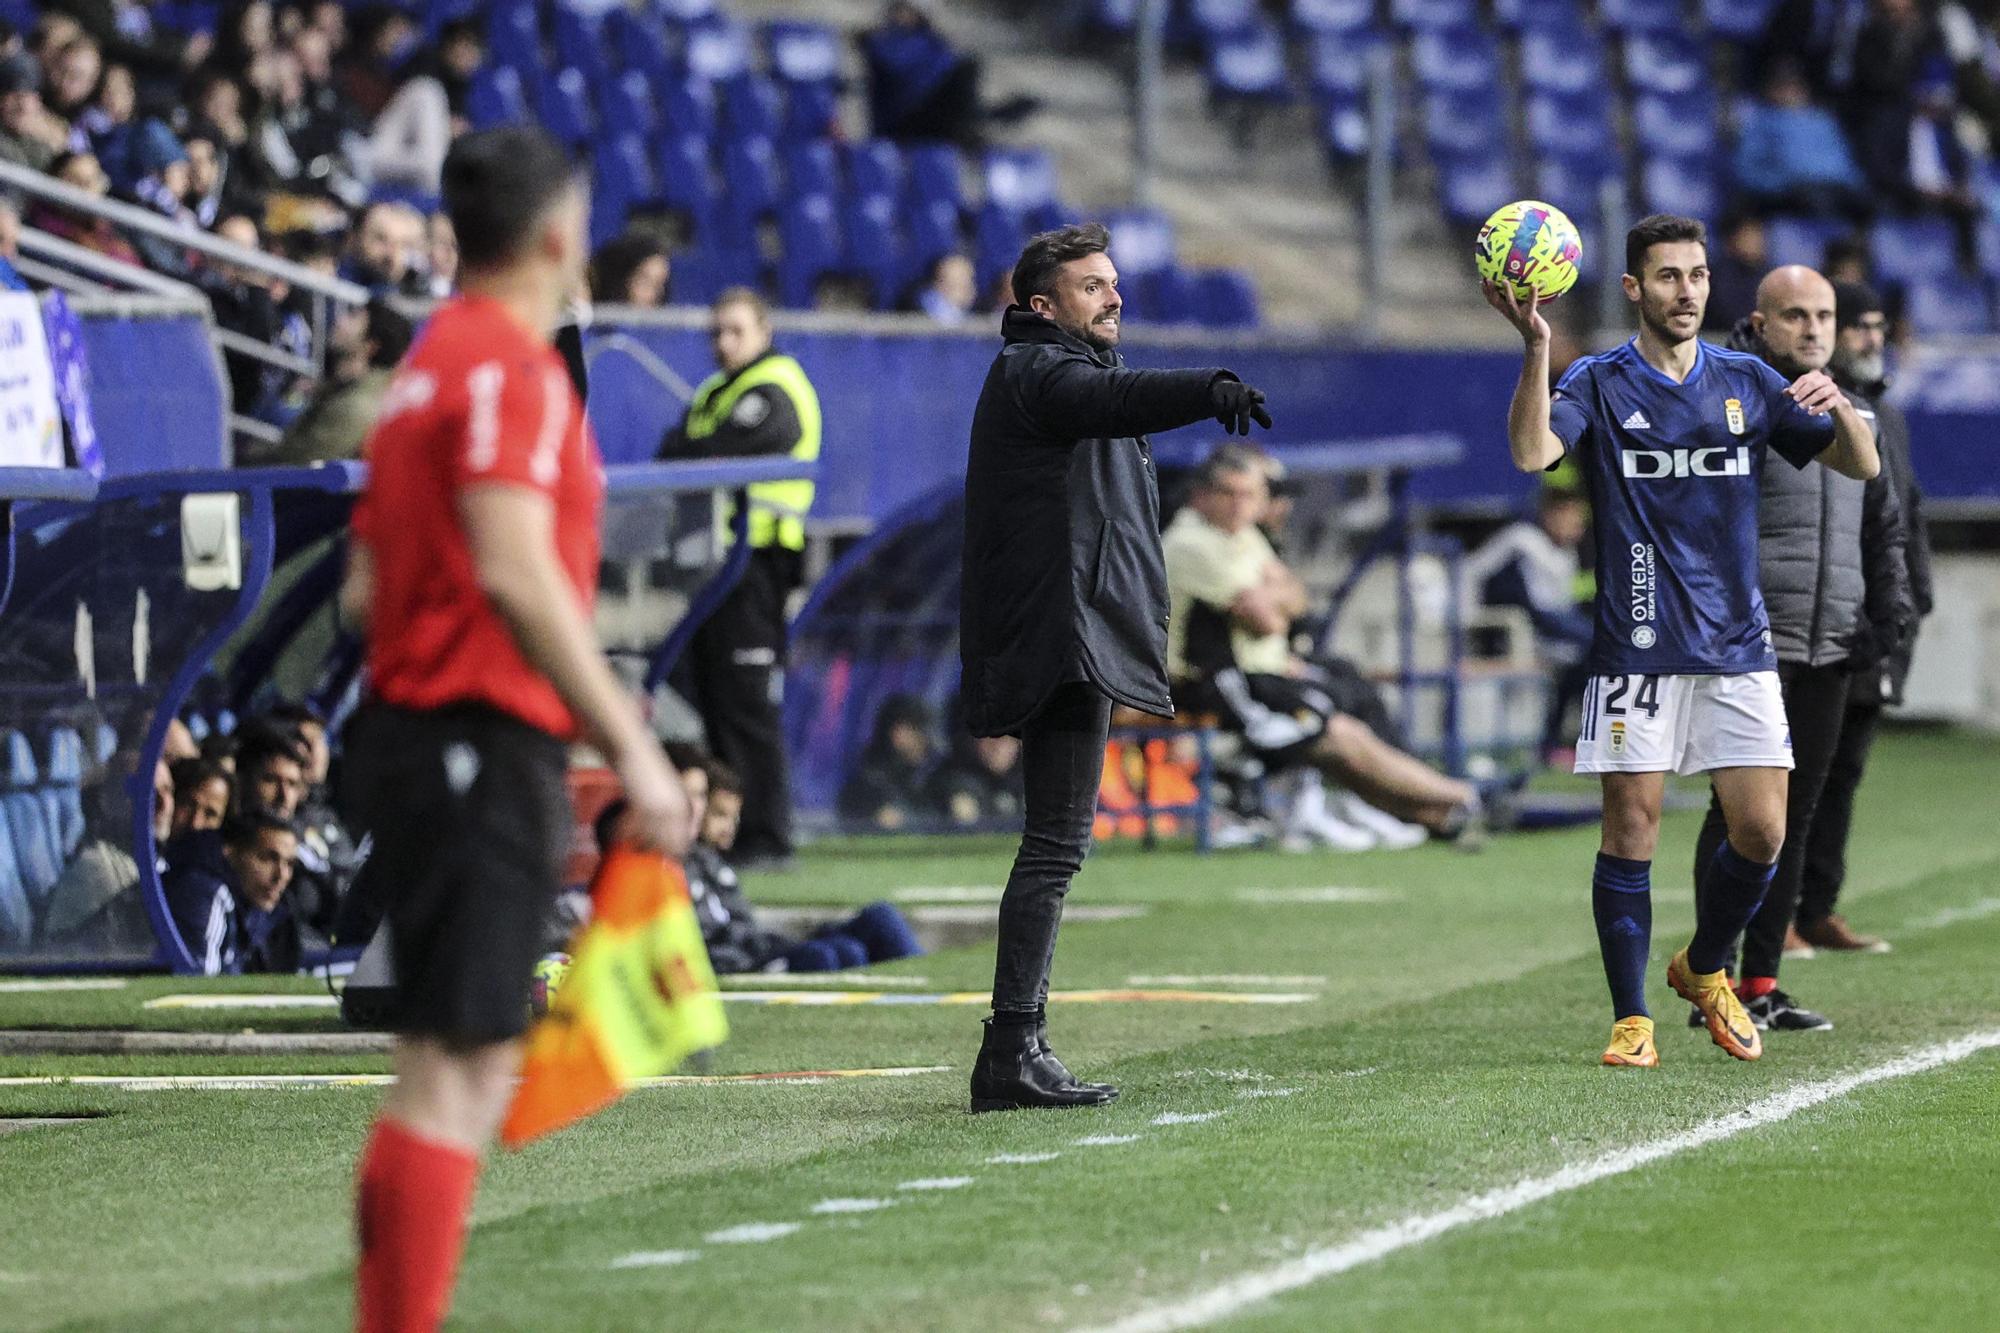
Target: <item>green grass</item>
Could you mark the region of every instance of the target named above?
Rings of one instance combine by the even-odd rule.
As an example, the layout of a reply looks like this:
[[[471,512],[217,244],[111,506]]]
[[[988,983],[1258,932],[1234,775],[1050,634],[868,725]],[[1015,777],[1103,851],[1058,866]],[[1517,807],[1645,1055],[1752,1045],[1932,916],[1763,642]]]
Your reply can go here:
[[[483,1184],[454,1319],[464,1329],[969,1329],[1090,1325],[1597,1152],[1683,1130],[1742,1102],[1970,1031],[2000,1028],[2000,881],[2000,742],[1934,733],[1888,737],[1863,796],[1852,866],[1851,915],[1896,937],[1893,955],[1788,964],[1787,984],[1838,1021],[1835,1033],[1773,1036],[1764,1062],[1742,1066],[1683,1028],[1657,977],[1692,922],[1688,876],[1697,815],[1670,816],[1656,870],[1655,1003],[1665,1064],[1655,1072],[1596,1068],[1609,1020],[1586,901],[1592,830],[1505,839],[1476,859],[1438,848],[1400,856],[1296,857],[1107,851],[1090,862],[1073,901],[1144,905],[1141,918],[1071,925],[1057,961],[1058,988],[1120,987],[1135,973],[1300,973],[1326,977],[1307,1005],[1080,1005],[1057,1008],[1053,1032],[1073,1068],[1122,1083],[1122,1101],[1101,1111],[973,1117],[961,1114],[977,1009],[730,1007],[734,1033],[716,1072],[942,1063],[954,1070],[910,1079],[646,1090],[583,1126],[494,1163]],[[1558,1327],[1753,1316],[1775,1327],[1872,1328],[1917,1310],[1925,1327],[1988,1327],[1999,1297],[2000,1051],[1865,1089],[1788,1120],[1461,1230],[1244,1312],[1245,1328]],[[369,1089],[142,1094],[76,1087],[0,1088],[0,1114],[105,1113],[87,1124],[0,1136],[0,1328],[340,1328],[348,1321],[350,1171],[378,1095]],[[908,886],[991,885],[1005,871],[1006,846],[914,843],[816,848],[800,873],[752,885],[769,902],[855,903]],[[282,1027],[326,1026],[325,1015],[145,1010],[144,999],[197,986],[147,978],[118,991],[0,996],[0,1026]],[[0,1075],[380,1069],[376,1057],[0,1058]],[[973,946],[898,965],[933,990],[979,989],[991,954]],[[1240,888],[1380,888],[1392,902],[1248,905],[1232,900]],[[801,1221],[801,1231],[765,1245],[707,1242],[720,1227]],[[612,1270],[621,1254],[699,1249],[688,1265]],[[814,1203],[833,1198],[892,1198],[883,1211],[815,1216]],[[899,1192],[902,1181],[969,1175],[960,1190]],[[989,1156],[1054,1152],[1053,1161],[996,1166]],[[1154,1125],[1157,1115],[1214,1112],[1207,1122]],[[1127,1135],[1133,1142],[1084,1148],[1078,1137]]]

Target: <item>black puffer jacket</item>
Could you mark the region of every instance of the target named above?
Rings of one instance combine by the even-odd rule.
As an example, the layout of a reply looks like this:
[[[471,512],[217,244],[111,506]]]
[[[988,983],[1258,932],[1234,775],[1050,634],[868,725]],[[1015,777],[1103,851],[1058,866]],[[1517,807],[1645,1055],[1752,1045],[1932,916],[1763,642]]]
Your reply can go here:
[[[1909,622],[1910,612],[1885,609],[1869,615],[1871,601],[1884,608],[1908,607],[1910,601],[1900,503],[1894,486],[1884,475],[1864,484],[1814,461],[1801,468],[1763,468],[1759,517],[1761,583],[1777,656],[1782,663],[1819,667],[1847,662],[1866,623]],[[1728,346],[1770,360],[1767,348],[1746,318],[1733,329]],[[1859,410],[1873,422],[1874,407],[1858,395],[1849,395]]]
[[[968,728],[977,736],[1017,733],[1061,683],[1087,680],[1116,702],[1164,717],[1172,714],[1165,664],[1168,601],[1160,535],[1157,483],[1146,434],[1192,424],[1214,414],[1209,391],[1218,378],[1235,379],[1227,369],[1148,371],[1126,369],[1116,351],[1098,351],[1036,313],[1014,306],[1002,317],[1005,344],[989,372],[975,410],[967,471],[961,626],[962,694]]]
[[[1911,459],[1908,423],[1898,408],[1881,400],[1886,384],[1859,386],[1875,403],[1883,479],[1899,498],[1905,536],[1904,557],[1901,573],[1907,584],[1908,600],[1897,604],[1897,571],[1870,561],[1868,610],[1852,663],[1859,669],[1852,697],[1900,705],[1911,665],[1917,629],[1933,608],[1930,541],[1922,506],[1923,497]]]

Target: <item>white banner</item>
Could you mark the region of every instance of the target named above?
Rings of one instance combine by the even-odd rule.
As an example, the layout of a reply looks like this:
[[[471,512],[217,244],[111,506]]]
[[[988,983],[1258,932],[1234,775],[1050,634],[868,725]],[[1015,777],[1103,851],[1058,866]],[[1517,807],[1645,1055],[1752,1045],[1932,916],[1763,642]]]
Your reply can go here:
[[[62,467],[65,462],[53,374],[39,302],[31,293],[0,292],[0,466]]]

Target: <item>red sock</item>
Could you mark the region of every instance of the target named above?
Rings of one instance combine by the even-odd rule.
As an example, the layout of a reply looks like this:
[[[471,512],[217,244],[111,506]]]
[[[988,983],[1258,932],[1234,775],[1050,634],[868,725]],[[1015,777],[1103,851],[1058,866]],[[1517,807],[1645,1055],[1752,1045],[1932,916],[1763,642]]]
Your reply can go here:
[[[390,1118],[378,1118],[358,1165],[357,1214],[360,1247],[356,1325],[362,1333],[429,1333],[440,1325],[449,1306],[478,1171],[478,1156],[459,1147],[423,1138]]]
[[[1745,976],[1737,987],[1739,998],[1745,1000],[1754,999],[1777,990],[1777,981],[1774,977]]]

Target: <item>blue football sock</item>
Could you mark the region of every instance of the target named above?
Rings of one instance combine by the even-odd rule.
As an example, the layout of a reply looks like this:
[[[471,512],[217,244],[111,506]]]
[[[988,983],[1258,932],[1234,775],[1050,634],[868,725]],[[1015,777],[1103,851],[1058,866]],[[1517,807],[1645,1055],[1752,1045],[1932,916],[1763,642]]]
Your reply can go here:
[[[1598,854],[1593,878],[1592,903],[1602,958],[1617,1018],[1648,1015],[1644,992],[1651,933],[1650,862]]]
[[[1728,966],[1738,938],[1759,909],[1777,866],[1753,861],[1739,854],[1727,840],[1723,841],[1704,873],[1700,894],[1697,928],[1687,951],[1689,968],[1696,973],[1714,972]]]

